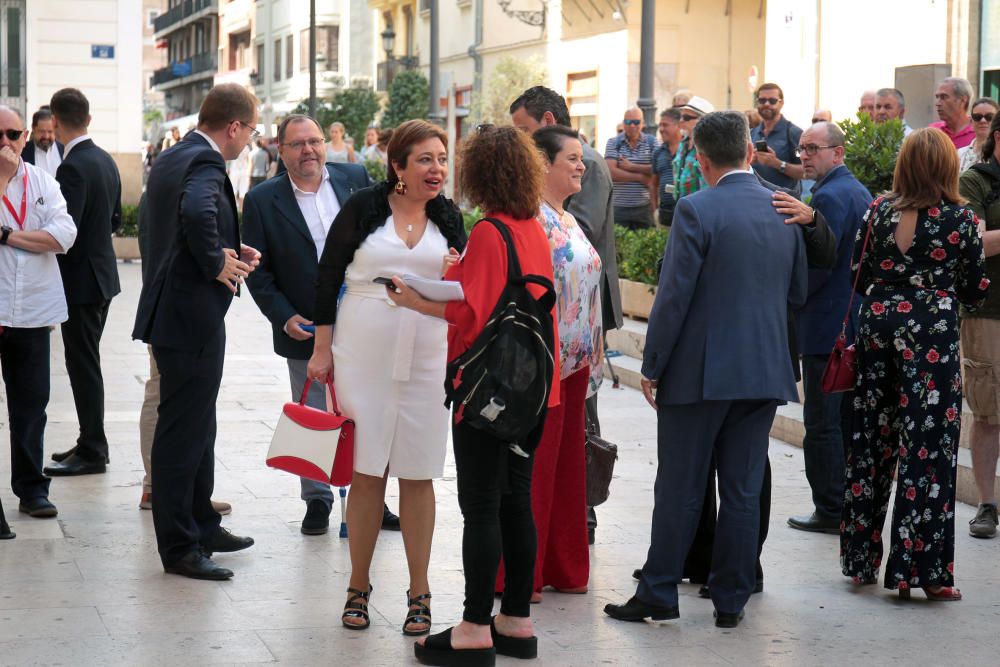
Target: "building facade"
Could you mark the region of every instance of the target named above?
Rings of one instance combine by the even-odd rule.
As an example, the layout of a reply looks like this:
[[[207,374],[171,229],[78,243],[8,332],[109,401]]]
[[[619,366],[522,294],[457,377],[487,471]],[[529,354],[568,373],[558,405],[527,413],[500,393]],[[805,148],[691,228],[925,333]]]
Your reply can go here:
[[[187,116],[197,112],[203,99],[212,86],[218,66],[218,34],[219,0],[166,0],[164,11],[154,19],[154,39],[165,44],[167,65],[153,72],[152,87],[164,95],[167,119]]]
[[[257,74],[254,49],[256,6],[255,0],[229,0],[220,6],[219,11],[218,68],[214,78],[214,84],[235,83],[253,90]]]

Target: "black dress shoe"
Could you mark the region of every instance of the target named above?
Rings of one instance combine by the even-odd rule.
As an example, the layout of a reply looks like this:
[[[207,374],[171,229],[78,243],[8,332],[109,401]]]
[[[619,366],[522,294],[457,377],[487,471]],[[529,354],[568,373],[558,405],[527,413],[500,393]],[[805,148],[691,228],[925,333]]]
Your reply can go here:
[[[707,599],[711,598],[710,589],[707,584],[703,584],[699,589],[698,593],[699,597]],[[751,594],[755,594],[763,592],[764,587],[763,580],[757,580]]]
[[[321,499],[313,499],[308,501],[306,513],[301,523],[300,532],[306,535],[321,535],[328,533],[329,523],[329,516],[331,512],[331,508]]]
[[[20,513],[25,513],[34,518],[52,518],[57,516],[58,512],[56,506],[49,501],[46,497],[37,497],[33,498],[21,500],[18,508]]]
[[[665,607],[644,603],[634,596],[623,605],[608,604],[603,608],[606,614],[617,620],[638,622],[650,618],[655,621],[671,620],[679,618],[679,607]]]
[[[642,577],[642,570],[641,568],[637,568],[633,570],[632,576],[636,581],[640,581]]]
[[[712,614],[715,616],[715,623],[716,627],[725,628],[736,628],[743,619],[746,614],[742,610],[738,613],[725,613],[716,611]]]
[[[63,460],[45,467],[43,473],[49,476],[74,476],[92,474],[101,474],[106,472],[106,464],[103,459],[96,460],[92,461],[82,458],[74,452]]]
[[[227,529],[219,527],[218,531],[202,546],[206,556],[210,558],[213,553],[220,552],[233,552],[242,550],[248,548],[254,544],[253,538],[236,536]]]
[[[381,526],[382,530],[399,531],[401,530],[399,517],[390,511],[386,503],[384,506],[384,511]]]
[[[840,535],[840,518],[825,518],[814,512],[809,516],[796,516],[790,517],[787,521],[788,525],[795,529],[810,532],[815,532]]]
[[[219,566],[208,557],[199,551],[193,551],[172,565],[164,567],[165,572],[195,579],[220,581],[232,578],[234,573],[230,570]]]
[[[75,446],[63,452],[55,452],[51,454],[51,459],[56,462],[62,462],[77,451],[77,447]],[[108,464],[110,463],[110,456],[108,453],[105,457],[105,463]]]

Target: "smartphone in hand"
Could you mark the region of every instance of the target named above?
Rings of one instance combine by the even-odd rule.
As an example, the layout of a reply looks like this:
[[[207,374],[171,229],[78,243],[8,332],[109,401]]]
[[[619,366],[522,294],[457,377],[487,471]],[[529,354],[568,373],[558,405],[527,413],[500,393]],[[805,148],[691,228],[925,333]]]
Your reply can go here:
[[[768,152],[769,150],[768,145],[765,140],[760,140],[755,142],[754,149],[759,152]]]
[[[387,277],[376,277],[373,281],[373,283],[379,284],[391,289],[395,292],[399,292],[391,278]]]

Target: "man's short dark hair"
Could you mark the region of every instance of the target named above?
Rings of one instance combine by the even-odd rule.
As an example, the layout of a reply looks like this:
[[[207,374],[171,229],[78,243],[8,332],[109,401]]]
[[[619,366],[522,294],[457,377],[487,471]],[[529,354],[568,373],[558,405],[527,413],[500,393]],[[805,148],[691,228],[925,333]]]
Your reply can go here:
[[[678,123],[681,121],[682,115],[679,107],[671,107],[666,109],[660,113],[660,118],[669,118]]]
[[[704,154],[716,167],[737,167],[743,164],[747,155],[747,149],[750,139],[748,122],[744,113],[737,111],[721,111],[708,113],[700,119],[694,129],[694,143],[699,153]]]
[[[32,128],[35,128],[41,122],[47,121],[52,119],[52,113],[50,108],[46,105],[41,107],[33,114],[31,124]]]
[[[760,95],[761,91],[770,89],[774,89],[778,91],[778,95],[779,99],[784,100],[783,91],[779,85],[774,83],[762,83],[757,89],[754,94],[755,101]]]
[[[51,112],[60,124],[75,130],[83,129],[87,126],[90,113],[89,101],[81,91],[75,88],[64,88],[53,94],[50,103]]]
[[[199,128],[215,131],[225,127],[234,121],[238,121],[248,124],[253,122],[258,101],[255,95],[239,84],[233,83],[225,83],[214,86],[207,94],[200,107],[198,119]]]
[[[552,113],[556,123],[567,127],[571,126],[568,109],[564,98],[553,90],[543,86],[535,86],[526,90],[510,104],[509,112],[512,116],[518,109],[523,108],[533,119],[540,122],[546,111]]]
[[[279,144],[283,144],[288,126],[294,123],[304,122],[308,121],[313,123],[319,130],[322,137],[323,131],[318,121],[312,117],[306,114],[292,114],[286,116],[277,129],[277,139]]]
[[[891,96],[895,98],[900,109],[905,109],[905,99],[903,93],[899,90],[895,88],[880,88],[876,93],[876,98],[880,97]]]

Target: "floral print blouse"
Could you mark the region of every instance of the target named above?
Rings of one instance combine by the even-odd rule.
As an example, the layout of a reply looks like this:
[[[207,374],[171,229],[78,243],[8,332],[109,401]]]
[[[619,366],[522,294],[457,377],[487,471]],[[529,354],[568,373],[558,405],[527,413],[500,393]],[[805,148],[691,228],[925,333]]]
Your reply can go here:
[[[683,197],[708,187],[708,184],[701,172],[700,165],[697,160],[697,149],[692,145],[692,139],[686,137],[679,145],[673,160],[674,190],[674,197],[678,200]]]
[[[603,377],[603,347],[600,288],[602,267],[600,257],[572,215],[567,211],[560,217],[552,207],[544,203],[540,207],[539,221],[547,235],[552,253],[555,289],[557,297],[558,328],[561,358],[561,379],[565,379],[586,366],[590,366],[590,379],[587,396],[597,392]]]

